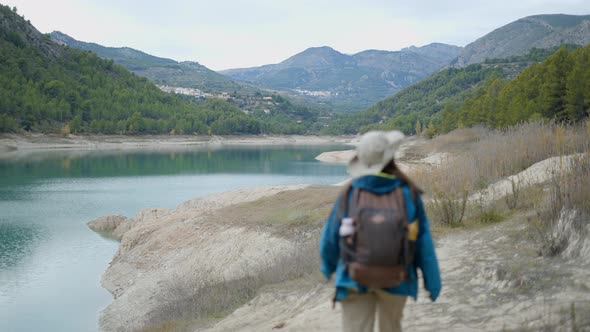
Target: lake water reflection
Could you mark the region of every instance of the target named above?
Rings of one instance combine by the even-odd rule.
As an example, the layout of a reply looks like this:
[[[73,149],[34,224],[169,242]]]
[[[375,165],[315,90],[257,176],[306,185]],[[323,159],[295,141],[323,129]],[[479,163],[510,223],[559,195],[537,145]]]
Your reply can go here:
[[[134,215],[143,208],[162,207],[173,207],[186,200],[212,193],[247,187],[300,183],[333,184],[346,179],[345,166],[319,163],[313,159],[322,152],[348,149],[343,145],[324,146],[258,146],[224,147],[215,149],[197,148],[174,151],[121,151],[117,152],[57,151],[35,153],[22,158],[0,159],[0,331],[97,331],[98,312],[111,301],[111,295],[100,286],[100,277],[117,248],[118,243],[101,237],[89,230],[84,223],[102,215],[113,214]]]

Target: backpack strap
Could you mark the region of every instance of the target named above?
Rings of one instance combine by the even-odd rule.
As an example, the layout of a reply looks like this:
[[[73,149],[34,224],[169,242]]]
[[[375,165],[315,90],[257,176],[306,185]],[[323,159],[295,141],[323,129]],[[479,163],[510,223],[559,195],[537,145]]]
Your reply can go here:
[[[348,211],[348,217],[357,217],[358,208],[360,199],[360,195],[361,189],[357,188],[353,188],[352,191],[352,195],[351,199],[352,205],[349,204]]]
[[[404,228],[409,232],[409,222],[407,213],[405,196],[403,191],[403,187],[399,185],[394,191],[393,196],[396,201],[398,206],[401,210],[403,216],[404,224]],[[403,253],[402,262],[407,268],[412,260],[410,250],[410,245],[409,241],[408,236],[405,236],[403,240]],[[409,280],[409,275],[406,275],[406,280]]]
[[[342,190],[339,196],[339,204],[338,209],[336,215],[336,220],[341,220],[347,213],[349,209],[349,194],[352,188],[351,182],[350,184],[349,182]]]
[[[402,186],[398,186],[394,191],[394,199],[396,200],[397,204],[402,210],[403,216],[406,223],[406,224],[409,223],[407,212],[405,199]]]
[[[339,201],[338,209],[336,213],[336,220],[341,220],[347,212],[349,207],[349,194],[352,187],[351,182],[342,189],[338,197],[338,203]],[[337,299],[337,287],[332,300],[332,310],[334,310],[336,305]]]
[[[345,216],[347,217],[356,216],[357,210],[360,194],[360,189],[352,187],[352,185],[348,185],[347,187],[343,189],[340,195],[339,200],[339,208],[336,215],[336,220],[341,221]],[[340,237],[339,245],[340,249],[340,256],[346,266],[355,254],[354,250],[349,247],[351,245],[346,243],[344,238]],[[352,238],[352,247],[356,246],[356,231]]]

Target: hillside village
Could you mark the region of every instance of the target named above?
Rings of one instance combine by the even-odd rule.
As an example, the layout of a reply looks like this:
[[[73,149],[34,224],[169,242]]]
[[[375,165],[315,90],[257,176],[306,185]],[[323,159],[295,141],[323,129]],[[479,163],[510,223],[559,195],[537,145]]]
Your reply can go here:
[[[240,108],[244,113],[248,114],[256,109],[265,111],[263,112],[269,115],[270,110],[263,107],[270,107],[278,105],[273,102],[273,96],[262,96],[260,93],[252,96],[240,96],[236,94],[231,94],[226,92],[218,93],[219,94],[206,92],[199,89],[191,88],[167,86],[165,85],[157,85],[161,90],[168,93],[184,95],[205,99],[212,98],[235,102],[240,101]]]

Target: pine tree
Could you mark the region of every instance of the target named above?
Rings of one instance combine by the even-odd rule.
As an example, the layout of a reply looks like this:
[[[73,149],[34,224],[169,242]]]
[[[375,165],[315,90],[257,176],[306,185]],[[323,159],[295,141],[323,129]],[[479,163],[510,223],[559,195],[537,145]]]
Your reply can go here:
[[[422,126],[420,120],[417,120],[416,123],[415,128],[415,132],[417,136],[421,136],[422,132]]]

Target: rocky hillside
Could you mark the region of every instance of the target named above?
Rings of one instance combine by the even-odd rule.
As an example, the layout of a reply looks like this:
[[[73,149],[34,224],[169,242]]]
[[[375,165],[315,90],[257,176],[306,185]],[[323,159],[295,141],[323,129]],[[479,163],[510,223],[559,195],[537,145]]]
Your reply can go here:
[[[584,55],[590,45],[582,48],[576,45],[565,45],[559,48],[543,49],[532,49],[528,54],[501,59],[489,59],[481,64],[474,64],[460,68],[451,67],[440,71],[421,81],[416,83],[362,111],[344,116],[330,123],[323,129],[323,133],[340,133],[353,134],[374,129],[399,129],[410,135],[420,131],[427,136],[448,132],[460,126],[472,126],[480,124],[492,127],[498,126],[501,119],[512,125],[528,118],[533,113],[551,120],[557,113],[561,119],[567,118],[571,121],[578,121],[585,116],[584,107],[579,100],[583,100],[585,76],[587,72]],[[505,92],[497,94],[498,84],[518,85],[518,88],[507,88]],[[508,120],[505,111],[509,106],[512,119]],[[520,107],[527,99],[531,106],[526,108]],[[502,96],[502,102],[489,102]],[[548,101],[552,99],[560,102],[552,104]],[[522,91],[537,91],[527,94]],[[528,67],[537,62],[536,67]],[[486,116],[482,114],[494,114],[494,116]],[[497,84],[490,84],[498,79]],[[474,98],[479,103],[473,104]],[[563,82],[563,86],[555,83]],[[457,118],[462,113],[462,119]]]
[[[304,100],[299,99],[295,100],[285,98],[271,91],[262,90],[247,84],[235,82],[229,78],[211,70],[196,62],[179,62],[169,59],[158,57],[127,47],[116,48],[103,46],[98,44],[79,41],[61,32],[52,32],[50,35],[52,40],[59,44],[68,46],[75,49],[89,51],[96,54],[102,58],[111,60],[139,76],[147,78],[158,85],[164,91],[182,95],[208,99],[212,98],[225,100],[249,115],[268,124],[267,128],[268,132],[279,132],[293,134],[301,134],[313,131],[317,131],[330,116],[329,108],[308,103]],[[317,118],[321,116],[323,120]]]
[[[262,132],[263,124],[225,101],[217,99],[202,102],[188,101],[161,91],[147,79],[139,77],[111,60],[101,59],[93,53],[83,51],[60,45],[41,33],[28,21],[17,14],[16,10],[0,4],[0,132],[20,132],[25,131],[49,133],[58,133],[63,135],[83,133],[118,134],[222,134],[239,133],[246,127],[248,133],[257,134]],[[282,121],[297,124],[295,119],[285,119]]]
[[[354,110],[365,107],[385,97],[393,94],[405,87],[426,77],[446,65],[458,55],[461,49],[460,47],[442,44],[431,44],[423,47],[411,47],[398,51],[367,50],[353,55],[346,55],[326,46],[310,48],[277,64],[251,68],[226,70],[221,73],[238,80],[251,82],[264,87],[287,91],[293,94],[310,97],[329,102],[342,109]]]
[[[532,48],[550,48],[565,44],[585,45],[590,43],[590,15],[580,16],[572,15],[557,14],[553,15],[541,15],[525,17],[495,30],[465,47],[456,61],[456,66],[465,66],[470,64],[483,62],[487,59],[509,57],[509,56],[526,54]]]
[[[157,57],[129,47],[107,47],[94,43],[79,41],[59,31],[55,31],[50,34],[51,39],[61,44],[69,46],[76,49],[90,51],[105,59],[111,59],[117,64],[119,64],[138,75],[149,79],[158,84],[201,89],[205,91],[220,92],[240,91],[246,87],[239,84],[224,76],[219,74],[196,62],[188,61],[180,62],[170,59]]]
[[[0,37],[8,42],[21,49],[29,47],[39,50],[41,54],[50,58],[55,59],[63,55],[63,50],[56,44],[36,29],[28,22],[16,14],[16,7],[11,9],[7,6],[0,6]]]
[[[396,128],[408,134],[415,134],[417,121],[424,123],[424,127],[428,126],[430,117],[440,112],[449,104],[457,104],[462,102],[466,97],[471,95],[490,78],[501,77],[503,73],[503,68],[475,64],[464,68],[448,68],[406,88],[392,96],[378,102],[365,110],[352,114],[348,114],[330,123],[328,127],[323,128],[325,133],[338,133],[353,134],[366,131],[371,129]]]

